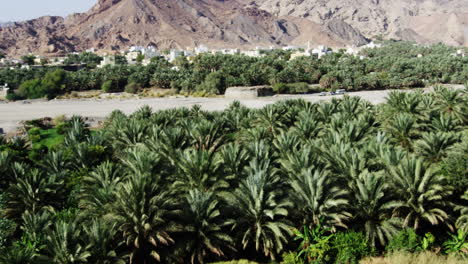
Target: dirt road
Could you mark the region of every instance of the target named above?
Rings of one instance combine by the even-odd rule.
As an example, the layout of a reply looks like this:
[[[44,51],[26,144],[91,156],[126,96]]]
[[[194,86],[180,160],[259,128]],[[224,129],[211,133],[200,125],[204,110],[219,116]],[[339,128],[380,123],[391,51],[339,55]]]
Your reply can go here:
[[[60,115],[64,115],[68,116],[77,115],[99,119],[103,119],[113,111],[119,109],[128,115],[146,104],[155,110],[159,110],[180,107],[190,107],[194,105],[201,105],[203,109],[213,111],[224,109],[235,100],[220,98],[152,98],[150,99],[105,100],[90,99],[82,100],[63,100],[41,101],[31,101],[27,103],[22,102],[0,103],[0,126],[5,133],[15,131],[21,121],[35,119],[45,117],[55,117]],[[322,96],[314,94],[312,95],[284,95],[278,96],[244,100],[239,100],[243,105],[253,108],[260,108],[264,106],[284,99],[301,98],[308,101],[315,102],[323,100],[330,100],[332,96]],[[358,96],[375,104],[384,102],[389,90],[383,91],[366,91],[347,93],[351,96]],[[342,96],[333,96],[335,98],[339,98]]]

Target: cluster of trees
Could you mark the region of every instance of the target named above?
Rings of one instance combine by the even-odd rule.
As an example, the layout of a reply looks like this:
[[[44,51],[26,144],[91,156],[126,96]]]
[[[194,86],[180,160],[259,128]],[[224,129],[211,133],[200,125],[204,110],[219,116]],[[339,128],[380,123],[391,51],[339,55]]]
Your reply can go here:
[[[124,91],[126,86],[130,84],[143,88],[151,87],[170,88],[185,92],[201,91],[214,94],[222,94],[226,88],[231,86],[276,85],[287,93],[311,92],[301,84],[320,84],[322,89],[331,90],[340,89],[355,90],[394,89],[423,86],[432,83],[464,83],[468,78],[468,58],[451,56],[457,49],[443,45],[423,46],[397,42],[388,43],[381,48],[365,49],[360,54],[365,57],[348,55],[341,51],[327,55],[319,59],[312,57],[300,57],[290,60],[291,52],[278,50],[266,53],[264,57],[256,58],[239,55],[198,55],[191,63],[184,57],[179,57],[172,64],[160,58],[154,58],[149,66],[135,65],[127,65],[124,57],[118,57],[116,66],[97,69],[96,65],[103,59],[93,53],[71,54],[65,62],[69,64],[86,63],[88,68],[75,72],[67,72],[64,86],[57,89],[58,94],[72,91],[93,90],[111,86],[110,91]],[[20,69],[0,69],[0,83],[9,83],[12,88],[16,89],[24,82],[34,79],[43,79],[48,69]],[[45,95],[54,97],[57,93]]]
[[[299,100],[284,101],[258,109],[249,109],[236,102],[222,112],[206,112],[198,106],[154,112],[147,106],[128,116],[117,110],[111,114],[101,129],[90,131],[81,118],[75,117],[59,128],[64,135],[63,143],[35,155],[23,137],[0,142],[0,263],[132,263],[203,263],[221,260],[244,258],[261,262],[282,260],[286,263],[354,263],[363,257],[400,249],[423,250],[439,247],[446,253],[466,254],[468,225],[468,183],[467,179],[468,139],[468,102],[466,91],[438,88],[434,93],[408,92],[391,92],[387,103],[375,106],[357,97],[347,97],[317,104]]]

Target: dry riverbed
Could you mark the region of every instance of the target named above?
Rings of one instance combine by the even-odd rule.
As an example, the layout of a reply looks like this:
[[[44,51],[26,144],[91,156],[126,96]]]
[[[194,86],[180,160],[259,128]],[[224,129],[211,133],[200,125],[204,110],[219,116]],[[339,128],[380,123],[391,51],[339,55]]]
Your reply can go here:
[[[215,111],[222,110],[229,106],[234,100],[222,98],[190,98],[161,98],[139,99],[91,99],[38,101],[0,102],[0,127],[6,133],[15,131],[20,125],[21,121],[36,119],[46,117],[56,117],[62,115],[70,116],[75,115],[92,118],[96,120],[102,120],[114,110],[121,110],[128,115],[146,104],[156,110],[167,109],[181,107],[190,107],[194,105],[200,105],[204,110]],[[318,102],[322,100],[328,100],[342,97],[341,95],[335,96],[320,96],[316,94],[308,95],[284,95],[254,99],[238,100],[244,105],[251,108],[260,108],[278,101],[286,99],[300,98],[312,102]],[[349,96],[358,96],[374,104],[383,103],[390,90],[385,90],[381,91],[363,91],[348,93]]]

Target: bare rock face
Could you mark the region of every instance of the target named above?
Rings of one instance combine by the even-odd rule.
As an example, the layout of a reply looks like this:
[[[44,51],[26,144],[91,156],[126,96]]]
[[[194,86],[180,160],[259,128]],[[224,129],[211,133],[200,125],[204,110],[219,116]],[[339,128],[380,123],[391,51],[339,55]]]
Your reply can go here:
[[[430,43],[441,42],[453,45],[461,45],[468,46],[468,1],[464,0],[258,0],[254,2],[260,9],[265,10],[277,16],[294,16],[308,19],[322,25],[329,25],[335,21],[342,21],[355,29],[354,36],[358,31],[366,38],[371,39],[377,36],[407,40],[423,41]],[[338,29],[337,35],[341,38],[348,39],[347,33]],[[332,24],[331,30],[336,29],[336,25]],[[357,40],[353,36],[351,40]]]
[[[359,46],[364,45],[370,41],[364,37],[361,33],[345,22],[343,20],[339,19],[334,19],[327,23],[327,28],[328,30],[346,43],[350,43],[354,45]]]
[[[124,49],[133,45],[154,45],[161,49],[172,48],[182,48],[203,44],[218,48],[288,45],[322,44],[334,47],[341,47],[347,45],[362,45],[377,36],[422,42],[442,42],[453,45],[468,45],[468,1],[464,0],[263,0],[99,0],[95,6],[85,13],[71,15],[65,18],[57,17],[43,17],[25,22],[9,24],[0,28],[0,50],[11,56],[20,56],[31,52],[50,55],[95,48],[105,50],[113,50]]]

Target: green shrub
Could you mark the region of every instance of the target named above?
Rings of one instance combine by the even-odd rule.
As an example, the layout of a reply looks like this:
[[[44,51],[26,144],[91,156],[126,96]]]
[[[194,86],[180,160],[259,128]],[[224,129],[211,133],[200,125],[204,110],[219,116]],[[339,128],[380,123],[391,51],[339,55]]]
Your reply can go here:
[[[290,93],[299,94],[304,93],[308,93],[309,91],[309,86],[307,83],[301,82],[300,83],[296,83],[290,84],[288,85],[289,91]]]
[[[329,234],[329,228],[323,228],[321,224],[318,224],[312,229],[305,225],[302,231],[295,231],[295,240],[301,241],[298,250],[297,258],[300,258],[306,262],[313,263],[328,263],[331,258],[332,249],[331,242],[334,236]]]
[[[45,154],[47,154],[48,150],[47,146],[46,146],[42,144],[34,144],[30,152],[29,153],[29,157],[31,160],[38,161],[42,159]]]
[[[14,222],[4,217],[4,210],[6,206],[6,200],[4,195],[0,193],[0,252],[4,252],[2,251],[8,246],[8,242],[11,241],[11,238],[15,232],[16,226]]]
[[[30,129],[29,129],[28,133],[30,141],[34,143],[41,141],[41,129],[38,127],[34,127]]]
[[[297,253],[293,252],[287,252],[289,253],[284,253],[282,257],[283,257],[283,261],[280,263],[285,264],[304,264],[305,262],[299,257]]]
[[[445,252],[449,254],[461,254],[463,251],[465,255],[468,250],[468,233],[466,233],[462,230],[461,229],[455,234],[450,234],[449,233],[450,237],[443,245]]]
[[[392,239],[389,242],[386,248],[386,250],[391,252],[402,251],[414,252],[418,250],[420,245],[420,238],[415,232],[413,229],[408,228],[401,231]]]
[[[203,91],[209,94],[224,94],[226,87],[226,80],[225,75],[221,72],[213,72],[209,74],[208,74],[205,79],[201,84],[196,87],[196,90],[200,92]]]
[[[142,88],[140,84],[133,82],[128,84],[127,84],[124,91],[127,93],[135,94],[141,91]]]
[[[5,99],[9,101],[14,101],[23,99],[20,95],[13,91],[9,91],[6,96]]]
[[[62,122],[64,123],[60,123],[55,126],[56,130],[57,128],[57,133],[61,135],[64,135],[69,131],[70,125],[68,122]]]
[[[20,97],[25,98],[34,99],[46,97],[47,99],[51,99],[55,97],[65,88],[66,74],[64,70],[54,70],[46,73],[43,79],[33,79],[25,81],[21,84],[17,92]]]
[[[279,94],[282,93],[284,93],[288,91],[288,85],[284,83],[277,83],[272,86],[273,91]]]
[[[108,80],[103,83],[101,88],[103,92],[108,93],[112,92],[113,82],[110,80]]]
[[[349,231],[336,234],[332,242],[332,246],[335,253],[335,259],[334,263],[338,264],[342,264],[346,263],[350,264],[359,263],[359,261],[365,257],[372,256],[374,253],[374,249],[370,247],[366,238],[364,234],[360,232]]]

